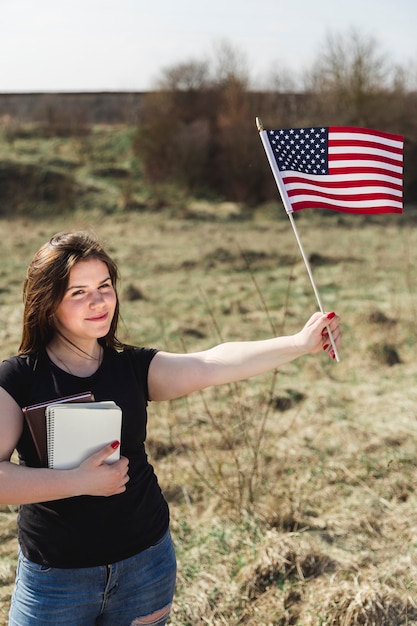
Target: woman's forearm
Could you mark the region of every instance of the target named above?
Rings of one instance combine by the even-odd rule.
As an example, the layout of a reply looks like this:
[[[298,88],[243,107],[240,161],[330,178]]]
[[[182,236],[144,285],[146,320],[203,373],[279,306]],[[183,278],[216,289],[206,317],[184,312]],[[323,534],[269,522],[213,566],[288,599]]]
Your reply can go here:
[[[305,354],[305,350],[296,342],[296,335],[279,337],[259,341],[239,342],[233,342],[220,344],[206,351],[204,357],[206,368],[210,369],[209,384],[215,385],[242,380],[273,370]]]
[[[110,463],[105,462],[114,451],[114,441],[91,455],[77,467],[72,469],[59,470],[43,468],[32,468],[18,465],[9,461],[4,460],[0,462],[0,503],[7,504],[27,504],[57,500],[80,495],[101,496],[106,497],[119,494],[125,491],[129,478],[128,472],[129,464],[128,459],[122,455],[116,462]]]
[[[32,468],[24,466],[20,466],[10,461],[2,461],[0,464],[0,503],[9,505],[22,504],[27,504],[55,500],[73,496],[77,494],[77,487],[74,474],[69,471],[62,471],[39,468]]]

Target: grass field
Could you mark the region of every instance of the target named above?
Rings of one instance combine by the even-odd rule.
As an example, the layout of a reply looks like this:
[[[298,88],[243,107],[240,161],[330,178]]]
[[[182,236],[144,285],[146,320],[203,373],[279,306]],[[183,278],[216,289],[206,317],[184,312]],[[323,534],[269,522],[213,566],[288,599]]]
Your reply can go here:
[[[305,212],[296,220],[326,310],[335,310],[342,316],[343,340],[339,365],[323,354],[303,358],[276,372],[228,387],[212,389],[172,403],[149,405],[148,450],[171,509],[173,534],[179,565],[177,592],[171,619],[172,625],[331,626],[374,626],[417,625],[416,369],[414,360],[417,335],[416,231],[407,213],[402,216],[353,217]],[[189,351],[232,339],[252,339],[296,331],[318,306],[288,221],[275,207],[256,210],[249,220],[230,215],[231,206],[193,206],[175,212],[134,210],[109,212],[92,206],[43,218],[1,218],[0,349],[2,359],[16,352],[20,337],[21,289],[26,267],[34,251],[57,230],[93,228],[117,261],[121,270],[122,338],[132,343]],[[6,625],[17,550],[15,509],[3,505],[0,510],[0,625]]]

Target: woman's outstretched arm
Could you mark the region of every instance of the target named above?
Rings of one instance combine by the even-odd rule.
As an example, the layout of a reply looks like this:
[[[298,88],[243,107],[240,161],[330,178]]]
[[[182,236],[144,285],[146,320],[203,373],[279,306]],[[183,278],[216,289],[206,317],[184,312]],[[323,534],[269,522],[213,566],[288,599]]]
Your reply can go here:
[[[336,346],[340,345],[341,335],[339,324],[339,316],[333,313],[315,313],[297,334],[256,341],[232,342],[220,344],[207,350],[188,354],[181,354],[162,352],[156,354],[150,365],[148,381],[150,399],[157,401],[173,399],[210,386],[219,385],[246,379],[274,369],[303,355],[316,353],[323,349],[331,349],[330,341],[326,332],[326,326],[330,327]]]

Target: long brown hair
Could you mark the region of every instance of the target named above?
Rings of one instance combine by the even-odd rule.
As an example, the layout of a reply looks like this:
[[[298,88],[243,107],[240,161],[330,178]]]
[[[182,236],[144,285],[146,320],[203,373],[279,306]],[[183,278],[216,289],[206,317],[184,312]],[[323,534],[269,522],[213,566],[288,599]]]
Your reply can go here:
[[[81,231],[79,232],[59,233],[54,236],[38,250],[28,268],[23,288],[24,311],[22,337],[19,349],[19,354],[29,354],[37,351],[49,343],[56,331],[54,320],[54,313],[63,298],[68,286],[70,272],[74,265],[80,261],[93,258],[101,260],[107,265],[112,284],[116,294],[116,307],[109,331],[104,340],[107,346],[122,350],[124,346],[117,338],[116,334],[120,315],[119,308],[119,300],[116,287],[119,276],[117,265],[109,256],[95,237],[89,233]]]

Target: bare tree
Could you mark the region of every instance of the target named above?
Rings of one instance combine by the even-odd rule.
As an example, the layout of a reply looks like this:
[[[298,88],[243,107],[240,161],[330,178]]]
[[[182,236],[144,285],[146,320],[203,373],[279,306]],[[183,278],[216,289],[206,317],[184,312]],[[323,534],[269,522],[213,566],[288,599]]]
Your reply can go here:
[[[210,190],[223,197],[245,201],[252,195],[256,183],[250,183],[250,176],[256,169],[253,164],[253,143],[259,143],[254,125],[255,116],[249,109],[249,75],[244,55],[226,41],[221,41],[215,46],[212,60],[190,61],[164,69],[158,84],[159,89],[148,98],[143,121],[137,132],[134,146],[137,153],[141,157],[148,180],[157,184],[169,180],[180,184],[188,193],[203,193]],[[248,136],[247,128],[253,129],[252,135]]]
[[[333,123],[338,122],[360,125],[367,125],[381,107],[381,98],[392,90],[394,74],[394,68],[388,63],[386,55],[380,51],[379,46],[373,37],[366,37],[354,29],[346,35],[336,34],[328,34],[322,52],[305,76],[306,90],[316,95],[319,112],[325,114],[327,119],[334,119]]]
[[[136,134],[134,148],[142,163],[147,181],[160,189],[172,183],[188,194],[221,197],[251,205],[276,196],[276,190],[262,151],[254,123],[257,115],[271,128],[318,125],[347,125],[369,127],[407,135],[406,155],[409,163],[416,161],[417,150],[416,93],[410,92],[410,72],[392,65],[375,40],[354,30],[345,35],[328,35],[320,54],[304,77],[305,86],[302,92],[290,90],[291,76],[281,70],[270,83],[271,89],[264,91],[253,91],[244,55],[224,41],[217,44],[212,58],[184,62],[162,70],[158,89],[147,97],[142,118]],[[413,169],[407,168],[407,190],[414,184]],[[282,91],[285,83],[288,90]]]
[[[212,65],[213,69],[213,82],[218,86],[231,83],[239,83],[242,89],[246,90],[250,88],[250,77],[246,58],[243,52],[231,44],[226,40],[221,40],[214,45],[214,53]]]
[[[189,60],[189,61],[165,68],[161,71],[161,76],[157,82],[157,88],[161,90],[176,91],[176,90],[183,91],[198,90],[206,88],[210,80],[209,73],[209,65],[208,61],[203,61]]]

